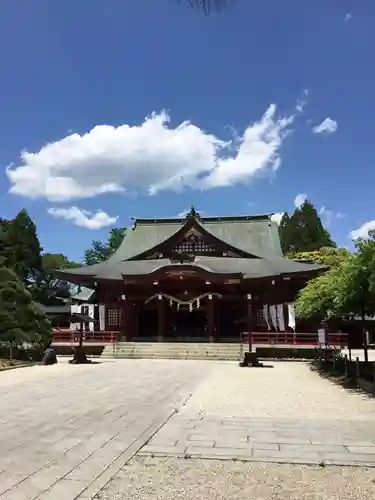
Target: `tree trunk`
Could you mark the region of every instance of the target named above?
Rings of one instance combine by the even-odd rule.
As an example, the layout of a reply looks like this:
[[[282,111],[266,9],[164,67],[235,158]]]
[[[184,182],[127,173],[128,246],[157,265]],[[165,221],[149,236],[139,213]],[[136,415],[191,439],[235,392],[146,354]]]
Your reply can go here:
[[[79,344],[79,348],[82,348],[83,344],[83,329],[84,327],[82,321],[80,324],[80,329]]]
[[[368,351],[367,338],[366,331],[365,316],[365,312],[364,307],[362,307],[361,316],[362,328],[363,344],[364,350],[364,354],[365,362],[368,363]]]
[[[80,331],[79,344],[75,349],[74,355],[73,359],[69,361],[69,363],[74,364],[83,364],[90,363],[91,361],[87,359],[86,355],[83,349],[83,329],[84,327],[82,322],[80,325]]]

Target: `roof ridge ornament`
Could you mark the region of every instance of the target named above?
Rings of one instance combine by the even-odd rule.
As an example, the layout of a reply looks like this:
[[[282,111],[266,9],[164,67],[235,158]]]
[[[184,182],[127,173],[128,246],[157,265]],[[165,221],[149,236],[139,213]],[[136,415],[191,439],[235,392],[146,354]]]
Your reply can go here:
[[[187,220],[191,218],[200,218],[200,214],[198,213],[193,205],[191,205],[189,212],[187,212],[185,219],[186,217],[186,221]]]

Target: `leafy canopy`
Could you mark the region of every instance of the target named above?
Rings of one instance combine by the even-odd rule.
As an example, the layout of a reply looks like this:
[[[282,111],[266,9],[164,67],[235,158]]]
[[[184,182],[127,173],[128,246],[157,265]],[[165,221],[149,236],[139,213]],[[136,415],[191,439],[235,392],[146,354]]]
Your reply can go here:
[[[113,228],[110,232],[107,242],[102,242],[97,240],[92,242],[91,248],[86,250],[84,254],[84,261],[85,265],[90,265],[105,261],[117,250],[121,243],[125,235],[126,228]]]
[[[285,256],[290,259],[299,260],[303,260],[310,261],[314,263],[319,264],[326,265],[330,267],[335,267],[341,263],[345,260],[350,256],[350,252],[345,248],[323,247],[318,250],[310,251],[295,252],[291,252]]]
[[[317,250],[323,247],[336,247],[336,244],[333,242],[329,233],[324,227],[322,222],[314,206],[310,201],[306,200],[300,207],[295,209],[294,213],[290,217],[286,212],[283,216],[279,228],[280,241],[284,254],[299,252],[309,252]]]
[[[37,274],[31,288],[32,293],[35,300],[45,305],[57,305],[61,302],[60,298],[70,298],[70,285],[67,281],[56,278],[54,271],[58,269],[76,268],[81,266],[81,264],[69,260],[65,255],[61,254],[46,253],[41,256],[42,262],[42,269]]]
[[[34,345],[45,345],[51,340],[51,330],[50,325],[46,317],[33,301],[31,295],[15,272],[10,269],[2,266],[0,269],[0,342],[7,343],[10,347],[20,346],[24,343],[28,343]]]
[[[14,219],[2,223],[0,229],[0,255],[3,263],[9,268],[13,269],[26,286],[34,279],[37,273],[41,271],[42,267],[41,253],[42,249],[40,245],[35,226],[27,211],[23,209],[18,213]]]
[[[374,233],[371,233],[368,240],[360,240],[356,242],[356,251],[352,254],[348,253],[346,257],[343,253],[330,270],[323,275],[310,281],[305,288],[301,290],[296,302],[296,312],[299,317],[308,317],[315,316],[323,318],[332,315],[356,314],[362,316],[375,314],[375,240]]]

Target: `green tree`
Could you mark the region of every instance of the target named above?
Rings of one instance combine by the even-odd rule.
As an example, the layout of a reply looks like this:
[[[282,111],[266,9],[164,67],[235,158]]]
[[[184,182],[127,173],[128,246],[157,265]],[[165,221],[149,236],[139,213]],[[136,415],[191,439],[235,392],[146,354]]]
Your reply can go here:
[[[293,247],[292,230],[291,232],[290,218],[288,213],[284,212],[279,225],[279,232],[280,242],[284,255],[292,251]]]
[[[292,252],[286,255],[286,257],[295,260],[309,261],[318,264],[326,265],[330,267],[336,267],[344,261],[350,256],[350,252],[345,248],[323,247],[318,250],[310,251],[296,252]]]
[[[90,265],[105,261],[118,249],[125,235],[126,228],[115,228],[110,231],[109,237],[107,242],[93,241],[91,248],[86,250],[84,254],[84,261],[86,265]]]
[[[335,298],[336,308],[343,313],[352,313],[361,316],[364,321],[365,315],[373,315],[375,311],[375,233],[371,233],[369,240],[360,240],[356,242],[356,252],[343,265],[343,272],[340,279],[338,292]]]
[[[2,266],[0,269],[0,342],[9,346],[11,359],[14,347],[19,347],[26,343],[36,346],[44,346],[51,340],[51,327],[46,317],[33,301],[31,295],[15,272],[10,269]]]
[[[2,247],[1,251],[5,265],[15,271],[26,286],[35,279],[35,275],[42,270],[42,266],[41,253],[42,249],[40,245],[36,230],[36,226],[28,214],[27,210],[22,210],[2,229]]]
[[[4,262],[5,264],[7,254],[6,251],[6,231],[8,227],[9,223],[9,221],[5,219],[0,218],[0,267]]]
[[[329,315],[359,315],[364,322],[365,315],[373,315],[375,311],[375,235],[371,234],[369,240],[360,240],[356,242],[356,250],[352,255],[349,251],[346,255],[342,248],[341,254],[333,263],[329,271],[322,275],[310,281],[300,292],[296,302],[296,312],[299,317],[307,317],[316,316],[325,317]]]
[[[330,234],[324,227],[315,207],[310,201],[306,200],[300,207],[295,209],[294,213],[290,217],[286,213],[281,221],[279,231],[281,244],[284,254],[292,252],[301,252],[318,250],[323,247],[335,247],[336,245],[331,238]]]
[[[45,253],[41,256],[42,260],[42,270],[36,274],[35,280],[31,287],[31,292],[33,296],[34,300],[45,305],[58,305],[61,301],[61,299],[70,297],[70,285],[67,281],[56,278],[54,271],[58,269],[76,268],[81,266],[81,264],[69,260],[66,256],[62,254]]]
[[[308,318],[315,317],[322,320],[339,312],[337,306],[336,298],[340,285],[341,276],[344,271],[342,265],[340,265],[331,269],[318,277],[311,280],[308,283],[299,293],[295,304],[296,316],[300,318]]]

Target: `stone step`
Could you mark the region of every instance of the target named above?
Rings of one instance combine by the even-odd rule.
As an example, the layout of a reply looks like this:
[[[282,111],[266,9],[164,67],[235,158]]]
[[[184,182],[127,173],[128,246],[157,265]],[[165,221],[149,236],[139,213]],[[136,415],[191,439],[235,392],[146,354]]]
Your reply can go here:
[[[149,355],[140,354],[134,355],[121,355],[109,356],[104,354],[101,356],[105,358],[128,359],[173,359],[196,360],[200,360],[235,361],[239,361],[243,359],[243,356],[232,356],[220,355],[214,356],[192,355],[174,355],[159,353],[161,354]]]
[[[109,352],[126,353],[133,353],[137,352],[150,353],[154,353],[162,352],[174,354],[175,353],[195,353],[214,354],[227,353],[231,354],[235,354],[239,352],[243,352],[244,351],[239,349],[235,351],[216,350],[218,351],[213,350],[209,350],[187,349],[174,350],[164,349],[166,350],[160,349],[135,349],[131,350],[121,349],[117,349],[109,348],[108,350]]]
[[[241,343],[218,343],[214,342],[208,343],[179,343],[165,342],[145,343],[141,342],[137,343],[129,342],[118,342],[116,345],[120,347],[139,347],[143,348],[150,347],[154,348],[159,346],[160,347],[167,348],[171,347],[172,348],[190,347],[201,348],[223,348],[227,349],[230,348],[237,349],[241,347]]]
[[[102,354],[103,357],[118,358],[141,359],[167,359],[224,360],[241,360],[246,346],[241,346],[241,344],[217,343],[165,343],[161,342],[155,343],[144,343],[124,342],[113,346],[107,345]]]
[[[197,352],[238,352],[242,349],[239,348],[235,349],[221,349],[223,348],[215,349],[209,349],[201,348],[203,349],[194,348],[190,349],[180,348],[181,349],[173,348],[165,348],[167,349],[159,348],[126,348],[122,347],[120,348],[114,348],[118,352],[132,352],[136,351],[149,352],[161,352],[159,351],[168,352],[179,352],[183,351],[190,352],[194,351]],[[111,346],[110,349],[114,350]]]

